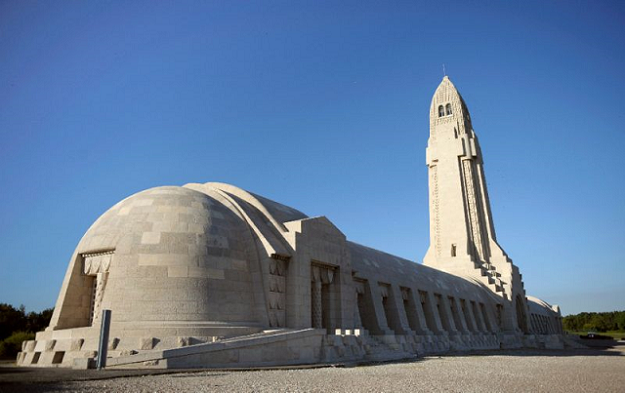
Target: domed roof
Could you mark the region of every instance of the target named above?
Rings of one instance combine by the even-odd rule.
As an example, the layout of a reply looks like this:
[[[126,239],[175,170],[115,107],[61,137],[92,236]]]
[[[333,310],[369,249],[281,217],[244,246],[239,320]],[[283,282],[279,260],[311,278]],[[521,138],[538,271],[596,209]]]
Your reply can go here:
[[[254,298],[249,264],[256,263],[256,246],[248,225],[241,216],[218,200],[206,194],[188,188],[167,186],[149,189],[130,196],[109,209],[90,227],[76,249],[74,266],[68,291],[77,291],[67,299],[89,296],[89,284],[84,278],[102,273],[107,275],[101,306],[115,311],[115,323],[145,323],[152,321],[250,322],[255,323]],[[73,313],[80,313],[83,320],[88,317],[88,309],[83,308]],[[75,326],[85,322],[67,322]]]
[[[259,239],[264,249],[264,253],[269,256],[276,255],[291,256],[290,248],[283,236],[288,231],[283,223],[308,218],[305,214],[295,209],[249,192],[235,186],[223,183],[210,182],[205,184],[193,183],[185,184],[184,187],[199,191],[215,198],[223,203],[243,218]]]
[[[552,312],[556,314],[560,314],[560,307],[557,305],[552,305],[543,300],[536,297],[527,295],[526,297],[528,301],[528,305],[531,312],[529,313],[546,315]]]
[[[128,247],[137,252],[146,251],[144,245],[150,245],[153,253],[155,244],[162,245],[160,252],[182,251],[181,246],[176,247],[172,244],[162,244],[173,241],[176,236],[162,234],[202,234],[211,226],[217,224],[221,228],[227,229],[229,232],[246,229],[244,222],[219,202],[202,193],[182,187],[172,186],[163,186],[142,191],[126,198],[112,207],[100,217],[96,221],[89,229],[79,244],[78,253],[93,252],[99,250],[116,249],[121,246],[124,251],[132,251]],[[135,236],[136,244],[118,244],[122,238],[131,234]]]

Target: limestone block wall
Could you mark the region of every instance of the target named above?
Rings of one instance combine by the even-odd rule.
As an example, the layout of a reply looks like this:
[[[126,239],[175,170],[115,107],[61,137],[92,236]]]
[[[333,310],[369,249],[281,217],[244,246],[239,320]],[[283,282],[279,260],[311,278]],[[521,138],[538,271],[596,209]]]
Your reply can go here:
[[[405,336],[438,337],[448,345],[458,348],[479,346],[486,336],[493,337],[501,332],[501,326],[496,316],[498,306],[501,306],[501,299],[477,280],[458,277],[353,243],[348,242],[351,257],[358,303],[357,307],[360,325],[372,334],[386,336]]]
[[[250,264],[254,262],[254,243],[246,224],[229,209],[213,198],[195,191],[179,187],[159,187],[136,194],[117,204],[98,219],[81,240],[72,259],[49,329],[56,330],[66,328],[87,327],[97,321],[101,308],[114,309],[113,326],[128,329],[150,323],[177,322],[200,322],[205,326],[209,322],[253,325],[259,323],[255,313]]]
[[[307,218],[297,211],[230,186],[211,183],[181,187],[159,187],[136,194],[115,205],[97,220],[82,239],[72,256],[50,327],[25,345],[17,360],[21,365],[70,367],[96,355],[99,328],[98,316],[103,308],[114,311],[108,353],[116,359],[154,359],[138,367],[169,367],[238,365],[401,359],[424,353],[475,348],[488,349],[526,345],[558,346],[558,338],[540,338],[559,331],[559,312],[542,301],[532,300],[528,309],[523,303],[525,296],[519,271],[502,252],[501,278],[513,284],[498,292],[489,277],[459,276],[406,260],[346,240],[346,236],[325,217]],[[525,310],[529,321],[526,329],[519,329],[515,310]],[[521,296],[521,305],[516,308],[508,294]],[[523,338],[525,330],[535,334]],[[221,352],[219,344],[229,348]]]
[[[287,280],[287,326],[295,328],[302,327],[324,328],[329,331],[339,328],[353,328],[355,296],[351,281],[352,269],[350,255],[347,249],[345,236],[325,216],[293,221],[284,223],[289,232],[285,236],[295,253],[290,262],[290,271]],[[318,316],[319,320],[315,321],[313,316]]]
[[[529,313],[529,329],[531,333],[536,334],[548,335],[551,334],[565,334],[562,325],[562,317],[559,306],[553,304],[553,306],[542,300],[528,295]]]

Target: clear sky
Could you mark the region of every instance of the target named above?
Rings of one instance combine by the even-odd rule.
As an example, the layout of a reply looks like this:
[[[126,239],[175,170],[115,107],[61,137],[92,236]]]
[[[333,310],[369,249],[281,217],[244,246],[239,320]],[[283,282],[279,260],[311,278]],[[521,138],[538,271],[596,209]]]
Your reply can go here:
[[[222,180],[299,209],[310,216],[325,215],[352,240],[420,263],[429,245],[427,170],[425,163],[430,99],[442,78],[442,63],[467,103],[481,144],[498,241],[522,271],[527,293],[561,306],[564,314],[625,309],[625,112],[623,108],[625,49],[625,2],[619,1],[324,2],[44,1],[0,0],[0,301],[36,310],[54,306],[73,249],[94,220],[121,199],[149,187]]]

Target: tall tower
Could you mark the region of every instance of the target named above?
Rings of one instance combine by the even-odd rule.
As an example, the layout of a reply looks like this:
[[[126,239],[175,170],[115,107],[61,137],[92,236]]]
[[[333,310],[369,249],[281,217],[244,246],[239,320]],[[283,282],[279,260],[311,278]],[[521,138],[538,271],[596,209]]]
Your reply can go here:
[[[484,172],[482,154],[467,106],[452,82],[445,76],[433,96],[430,111],[430,133],[426,155],[429,177],[430,245],[423,264],[481,282],[501,298],[500,323],[503,330],[528,332],[527,303],[519,270],[512,262],[497,242],[491,212]]]

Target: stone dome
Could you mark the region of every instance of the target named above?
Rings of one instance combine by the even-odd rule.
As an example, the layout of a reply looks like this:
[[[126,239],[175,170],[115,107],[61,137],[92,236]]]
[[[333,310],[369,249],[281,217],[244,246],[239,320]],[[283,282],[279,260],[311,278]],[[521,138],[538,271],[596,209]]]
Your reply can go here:
[[[66,290],[75,293],[63,299],[80,299],[80,305],[63,304],[64,315],[59,315],[58,325],[62,327],[90,326],[97,319],[102,309],[112,309],[114,324],[128,324],[163,323],[167,321],[238,324],[253,325],[256,321],[249,264],[255,258],[255,245],[247,223],[235,212],[207,194],[183,187],[166,186],[149,189],[130,196],[109,209],[91,226],[80,242],[74,255],[73,271],[80,269],[80,274],[72,274]]]

